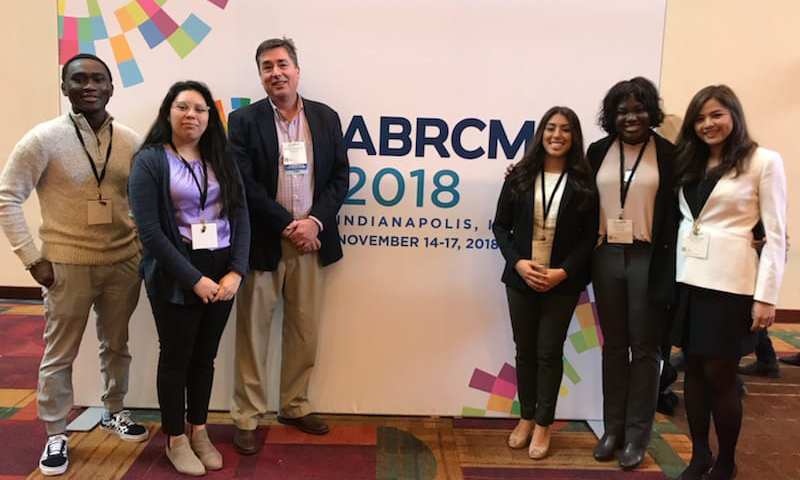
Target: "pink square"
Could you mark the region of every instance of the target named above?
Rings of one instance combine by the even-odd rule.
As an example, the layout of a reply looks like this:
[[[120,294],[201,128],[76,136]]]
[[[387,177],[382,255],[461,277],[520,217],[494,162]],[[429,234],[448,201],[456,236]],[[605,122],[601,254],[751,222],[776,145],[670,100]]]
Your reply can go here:
[[[78,40],[70,40],[62,39],[59,43],[59,62],[62,66],[68,60],[72,57],[78,53]]]
[[[137,0],[137,2],[140,6],[147,14],[147,15],[151,17],[161,8],[152,0]]]
[[[78,38],[77,33],[77,17],[63,17],[63,24],[62,39],[67,40],[73,40],[77,41]]]
[[[491,393],[505,398],[512,399],[515,397],[517,388],[516,385],[500,378],[497,378],[493,386]]]

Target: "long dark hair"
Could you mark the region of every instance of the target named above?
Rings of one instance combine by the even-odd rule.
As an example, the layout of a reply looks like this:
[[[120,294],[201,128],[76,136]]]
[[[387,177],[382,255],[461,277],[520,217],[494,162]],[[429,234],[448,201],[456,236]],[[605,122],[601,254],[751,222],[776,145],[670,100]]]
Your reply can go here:
[[[181,92],[189,90],[198,92],[204,99],[209,109],[209,115],[208,124],[199,141],[199,148],[201,156],[211,167],[220,185],[221,195],[223,203],[222,213],[232,214],[242,203],[242,194],[237,176],[236,167],[229,155],[227,137],[211,92],[205,84],[196,81],[188,80],[174,83],[168,91],[160,106],[157,117],[147,134],[141,149],[154,146],[159,147],[172,141],[172,130],[169,120],[170,110],[175,99]]]
[[[584,153],[582,132],[579,118],[572,109],[562,106],[554,106],[543,115],[536,129],[532,143],[522,158],[516,165],[508,176],[512,197],[520,198],[525,191],[532,188],[536,175],[543,170],[546,153],[543,143],[543,137],[546,126],[551,117],[557,114],[563,115],[568,121],[572,137],[572,145],[566,154],[565,169],[568,174],[568,180],[582,195],[584,199],[578,208],[582,210],[588,207],[596,194],[592,172]]]
[[[628,80],[620,81],[611,87],[603,99],[601,109],[598,115],[598,122],[602,129],[610,135],[617,134],[617,129],[615,123],[617,109],[621,103],[630,97],[634,98],[642,104],[649,117],[649,128],[657,127],[663,122],[664,114],[660,106],[658,91],[654,83],[644,77],[638,76]]]
[[[677,185],[681,186],[695,182],[705,176],[712,180],[717,180],[731,170],[735,170],[737,176],[744,170],[751,155],[758,145],[749,135],[741,103],[733,91],[727,85],[710,85],[697,92],[689,103],[676,142],[677,174]],[[705,103],[713,98],[730,111],[733,125],[732,130],[724,141],[719,163],[707,172],[704,171],[711,152],[707,144],[699,138],[695,130],[695,123]]]

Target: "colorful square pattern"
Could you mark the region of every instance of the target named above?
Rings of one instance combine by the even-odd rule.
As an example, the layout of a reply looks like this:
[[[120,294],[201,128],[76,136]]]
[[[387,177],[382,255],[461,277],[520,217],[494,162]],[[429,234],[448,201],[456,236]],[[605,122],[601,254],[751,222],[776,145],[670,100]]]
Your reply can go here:
[[[110,38],[98,0],[85,0],[89,16],[81,17],[66,15],[67,0],[57,0],[59,49],[59,59],[61,66],[70,58],[78,53],[95,53],[97,40],[110,40],[123,86],[131,86],[144,82],[144,77],[128,45],[126,35],[137,30],[150,49],[155,48],[166,41],[181,59],[190,54],[205,38],[211,30],[210,26],[195,15],[190,13],[180,25],[162,8],[168,0],[133,0],[113,12],[115,19],[122,33]],[[228,0],[206,0],[223,10],[227,6]]]
[[[488,412],[498,412],[513,415],[519,415],[519,402],[515,400],[517,392],[516,371],[514,366],[504,362],[496,376],[480,369],[475,367],[468,385],[471,388],[487,393],[488,397],[486,408],[478,408],[471,406],[462,406],[462,416],[486,416]],[[602,338],[595,308],[588,291],[584,291],[579,298],[574,314],[580,329],[567,336],[577,354],[602,346]],[[583,380],[566,356],[562,356],[564,377],[573,384],[577,384]],[[559,390],[559,396],[566,396],[570,390],[562,384]]]

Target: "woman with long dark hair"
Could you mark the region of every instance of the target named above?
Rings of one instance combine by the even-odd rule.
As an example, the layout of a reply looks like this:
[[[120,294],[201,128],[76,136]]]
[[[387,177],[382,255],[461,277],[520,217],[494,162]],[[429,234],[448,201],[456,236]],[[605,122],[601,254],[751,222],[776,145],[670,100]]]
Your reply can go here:
[[[741,104],[732,90],[723,84],[701,89],[690,102],[676,143],[677,149],[680,222],[676,258],[676,279],[678,283],[678,299],[672,337],[676,344],[682,347],[686,359],[685,402],[692,443],[692,459],[680,478],[684,480],[700,479],[717,480],[733,478],[736,474],[734,454],[742,419],[742,404],[735,380],[739,357],[753,351],[754,332],[772,325],[785,263],[787,188],[782,161],[778,153],[760,147],[749,136]],[[753,229],[760,220],[767,239],[759,255],[752,247]],[[715,462],[709,444],[709,428],[712,416],[720,449]]]
[[[524,448],[530,441],[529,456],[534,459],[542,459],[548,454],[550,442],[550,426],[553,422],[558,393],[563,371],[563,345],[571,318],[580,294],[588,283],[591,252],[596,241],[597,221],[597,197],[590,168],[584,156],[581,127],[577,115],[568,107],[553,107],[544,114],[536,130],[531,147],[506,178],[498,202],[493,231],[506,262],[502,279],[505,284],[516,351],[516,367],[521,419],[507,441],[511,448]]]
[[[610,461],[621,447],[618,463],[625,470],[635,469],[642,461],[650,438],[658,394],[659,378],[660,342],[674,294],[674,248],[676,224],[674,182],[674,145],[651,130],[661,124],[664,117],[655,85],[644,77],[636,77],[613,85],[603,100],[599,124],[609,135],[589,146],[587,156],[595,173],[600,205],[598,245],[593,254],[592,279],[599,320],[603,335],[602,364],[604,433],[592,452],[597,461]]]
[[[210,91],[203,83],[183,80],[172,85],[162,103],[158,115],[133,163],[129,183],[130,204],[143,248],[143,257],[140,267],[158,331],[160,348],[158,365],[157,386],[163,430],[167,436],[166,455],[180,473],[195,475],[222,468],[222,457],[210,441],[205,427],[218,345],[229,315],[234,296],[248,267],[250,226],[238,170],[228,156],[226,135]],[[184,434],[185,420],[191,424],[191,439]]]

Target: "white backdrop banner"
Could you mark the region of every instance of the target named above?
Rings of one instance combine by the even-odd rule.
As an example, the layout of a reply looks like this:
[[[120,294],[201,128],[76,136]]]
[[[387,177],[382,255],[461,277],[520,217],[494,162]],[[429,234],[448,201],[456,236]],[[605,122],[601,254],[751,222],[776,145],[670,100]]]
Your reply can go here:
[[[587,143],[602,136],[595,120],[603,94],[614,82],[640,74],[659,82],[666,1],[614,0],[515,1],[427,0],[261,2],[254,0],[107,0],[59,0],[58,17],[61,62],[78,51],[94,52],[111,64],[116,90],[108,108],[118,120],[145,134],[169,85],[180,78],[206,81],[224,113],[264,97],[254,58],[256,46],[265,38],[291,36],[298,46],[301,95],[330,104],[341,116],[351,164],[350,193],[338,219],[344,251],[343,260],[328,268],[318,360],[310,389],[314,407],[321,412],[457,415],[509,415],[517,412],[513,343],[501,275],[503,261],[489,228],[506,166],[520,159],[541,114],[552,105],[568,105],[580,115]],[[586,293],[576,311],[565,346],[565,371],[557,413],[560,418],[601,418],[600,337],[591,295]],[[144,295],[131,325],[132,375],[129,406],[155,406],[157,339]],[[98,404],[94,331],[88,331],[79,361],[76,397],[81,404]],[[219,353],[212,408],[228,408],[233,364],[232,319]],[[278,326],[273,325],[271,404],[277,404]]]

